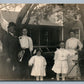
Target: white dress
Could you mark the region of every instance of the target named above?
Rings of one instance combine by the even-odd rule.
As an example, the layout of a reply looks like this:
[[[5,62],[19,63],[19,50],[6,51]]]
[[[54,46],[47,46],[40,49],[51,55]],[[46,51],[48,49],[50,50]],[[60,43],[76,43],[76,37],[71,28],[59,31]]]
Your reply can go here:
[[[68,77],[77,77],[78,76],[79,77],[80,76],[80,69],[79,69],[79,65],[76,65],[74,68],[73,67],[75,65],[75,62],[73,62],[73,60],[78,60],[78,55],[73,55],[69,57],[69,59],[68,59],[69,70],[68,71],[69,74],[68,74]],[[66,49],[68,49],[72,53],[75,51],[75,52],[78,52],[76,51],[77,47],[79,47],[79,50],[81,50],[83,46],[82,43],[80,42],[81,41],[73,37],[73,38],[68,39],[66,42]],[[73,70],[71,71],[71,69]],[[73,69],[72,68],[73,68]],[[69,72],[70,72],[70,73]]]
[[[45,58],[42,56],[38,56],[36,55],[32,57],[29,61],[29,65],[32,65],[33,63],[33,67],[31,72],[31,76],[46,76],[46,69],[45,71],[47,63],[46,62]]]
[[[60,48],[61,49],[57,49],[57,51],[55,53],[54,60],[54,64],[52,68],[52,70],[56,73],[62,73],[67,74],[68,70],[68,64],[67,60],[69,55],[70,55],[70,52],[68,50]]]

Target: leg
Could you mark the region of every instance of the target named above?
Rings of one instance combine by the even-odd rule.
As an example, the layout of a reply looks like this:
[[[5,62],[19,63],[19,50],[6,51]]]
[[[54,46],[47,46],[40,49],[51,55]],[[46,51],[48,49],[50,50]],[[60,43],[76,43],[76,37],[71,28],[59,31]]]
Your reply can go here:
[[[36,81],[39,81],[39,76],[36,76]]]
[[[64,82],[66,75],[66,74],[62,74],[62,79]]]
[[[43,76],[40,76],[40,80],[43,81]]]
[[[59,82],[60,79],[60,75],[61,74],[57,73],[56,78]]]

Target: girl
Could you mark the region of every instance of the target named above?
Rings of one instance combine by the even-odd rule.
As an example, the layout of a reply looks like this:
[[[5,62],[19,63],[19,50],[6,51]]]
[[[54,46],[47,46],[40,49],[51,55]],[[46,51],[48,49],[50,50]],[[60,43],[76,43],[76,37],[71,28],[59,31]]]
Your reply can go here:
[[[30,66],[33,65],[32,72],[31,71],[31,76],[35,76],[37,81],[39,80],[43,80],[43,77],[46,76],[46,69],[45,71],[47,63],[46,62],[45,58],[41,55],[41,51],[39,50],[37,50],[37,54],[34,56],[30,58],[29,63]]]
[[[65,80],[65,78],[68,72],[68,63],[67,59],[68,61],[68,56],[72,54],[73,54],[75,53],[70,53],[68,50],[64,49],[64,42],[61,42],[60,45],[60,49],[57,49],[57,51],[55,51],[54,61],[54,65],[52,69],[56,74],[57,72],[57,76],[56,77],[58,81],[60,78],[60,74],[62,74],[62,80]]]

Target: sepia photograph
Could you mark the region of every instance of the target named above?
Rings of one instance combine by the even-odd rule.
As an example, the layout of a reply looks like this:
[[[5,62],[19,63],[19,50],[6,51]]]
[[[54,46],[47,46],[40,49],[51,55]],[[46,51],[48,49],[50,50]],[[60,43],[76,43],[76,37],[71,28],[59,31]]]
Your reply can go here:
[[[26,4],[25,3],[21,4],[9,3],[3,4],[1,2],[0,7],[0,81],[84,81],[84,4]]]

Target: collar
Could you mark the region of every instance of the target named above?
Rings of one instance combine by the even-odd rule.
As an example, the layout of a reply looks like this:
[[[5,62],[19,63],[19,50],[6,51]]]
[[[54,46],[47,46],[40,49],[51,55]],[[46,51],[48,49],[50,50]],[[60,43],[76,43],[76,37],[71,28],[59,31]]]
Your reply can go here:
[[[61,48],[59,49],[64,50],[64,48]]]
[[[14,34],[10,32],[8,33],[12,36],[14,36]]]

